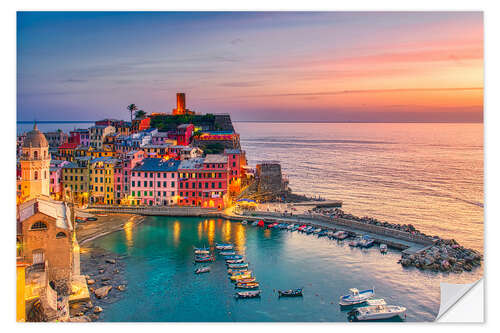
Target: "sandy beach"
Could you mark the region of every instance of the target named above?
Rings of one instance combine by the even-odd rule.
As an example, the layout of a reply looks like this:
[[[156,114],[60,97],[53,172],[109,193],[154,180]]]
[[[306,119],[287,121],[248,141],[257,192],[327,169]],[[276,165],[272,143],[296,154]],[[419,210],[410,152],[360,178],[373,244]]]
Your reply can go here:
[[[143,216],[131,214],[106,214],[106,216],[93,215],[98,219],[95,221],[88,221],[84,223],[76,223],[76,229],[77,239],[80,245],[86,244],[92,240],[110,233],[121,230],[128,223],[135,225],[140,223],[144,220]],[[91,215],[90,213],[85,215]]]

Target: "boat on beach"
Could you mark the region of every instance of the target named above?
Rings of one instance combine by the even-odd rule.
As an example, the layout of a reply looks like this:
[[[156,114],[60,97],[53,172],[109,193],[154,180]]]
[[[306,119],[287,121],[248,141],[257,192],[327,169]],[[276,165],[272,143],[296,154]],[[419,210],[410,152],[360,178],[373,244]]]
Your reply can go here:
[[[380,244],[379,248],[381,253],[386,253],[388,252],[388,248],[387,245],[382,243],[383,244]]]
[[[393,305],[378,305],[374,306],[370,306],[358,308],[351,310],[348,315],[350,320],[356,320],[360,321],[373,320],[389,319],[398,316],[401,318],[406,318],[406,308],[401,306]]]
[[[303,288],[299,288],[297,289],[293,289],[282,291],[283,290],[278,290],[278,297],[294,297],[303,296],[302,289]]]
[[[249,298],[253,298],[260,297],[261,290],[257,290],[255,291],[251,291],[237,292],[235,295],[236,298],[242,298],[240,299]]]
[[[350,289],[349,290],[349,294],[341,296],[339,302],[340,306],[347,306],[355,304],[359,304],[365,302],[369,299],[373,297],[375,295],[374,288],[360,291],[356,288],[352,288]]]
[[[210,272],[210,267],[202,267],[200,268],[199,268],[195,270],[195,274],[207,273]]]

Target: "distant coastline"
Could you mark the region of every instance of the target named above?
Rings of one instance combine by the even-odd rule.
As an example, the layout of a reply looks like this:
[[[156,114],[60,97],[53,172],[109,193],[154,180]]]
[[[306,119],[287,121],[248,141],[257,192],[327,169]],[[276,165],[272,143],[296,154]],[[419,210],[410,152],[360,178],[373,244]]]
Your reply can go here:
[[[349,123],[364,124],[362,123],[371,124],[386,124],[390,123],[399,124],[397,123],[406,124],[413,124],[411,123],[419,124],[431,123],[447,124],[445,123],[454,124],[483,124],[483,121],[454,122],[446,121],[405,121],[407,122],[397,121],[392,122],[386,121],[338,121],[316,120],[235,120],[232,122],[249,123]],[[55,123],[93,123],[97,120],[67,120],[63,121],[51,120],[36,120],[36,123],[48,123],[46,124]],[[31,124],[35,122],[34,120],[18,120],[16,124]]]

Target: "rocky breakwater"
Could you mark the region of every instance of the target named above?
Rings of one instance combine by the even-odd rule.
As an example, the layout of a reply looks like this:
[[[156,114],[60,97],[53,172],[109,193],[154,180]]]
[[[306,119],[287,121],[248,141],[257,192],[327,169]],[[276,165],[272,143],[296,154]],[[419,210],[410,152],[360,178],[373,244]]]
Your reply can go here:
[[[438,238],[437,242],[429,248],[416,254],[403,254],[399,262],[404,267],[410,267],[412,266],[424,270],[428,270],[446,272],[461,273],[465,271],[471,271],[476,267],[480,267],[483,256],[478,252],[472,249],[467,249],[460,245],[453,239],[446,240],[444,239]]]
[[[127,256],[118,256],[98,248],[90,248],[88,252],[81,255],[81,271],[86,277],[89,289],[91,301],[86,303],[73,305],[70,310],[70,315],[80,321],[95,321],[99,320],[101,313],[105,310],[107,305],[120,300],[127,288],[127,282],[124,275],[125,264],[122,260]]]

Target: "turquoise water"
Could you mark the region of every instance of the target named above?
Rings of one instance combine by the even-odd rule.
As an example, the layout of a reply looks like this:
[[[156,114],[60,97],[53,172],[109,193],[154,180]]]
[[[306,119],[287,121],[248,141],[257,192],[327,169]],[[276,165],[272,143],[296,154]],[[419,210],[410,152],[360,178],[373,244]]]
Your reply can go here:
[[[480,271],[456,275],[418,271],[414,268],[404,269],[397,262],[401,252],[390,250],[387,255],[380,254],[377,248],[367,249],[350,248],[346,242],[340,242],[301,233],[276,230],[268,230],[219,219],[149,217],[140,225],[107,235],[94,241],[92,245],[125,256],[127,288],[122,298],[115,303],[102,305],[104,310],[100,317],[100,321],[194,321],[209,322],[300,321],[347,321],[347,313],[340,310],[337,303],[340,295],[345,294],[351,286],[361,289],[375,287],[377,298],[384,298],[388,303],[408,307],[407,321],[429,321],[434,319],[439,309],[439,281],[462,283],[473,281],[481,277]],[[236,245],[237,251],[245,255],[252,271],[261,285],[262,295],[261,299],[234,300],[234,285],[229,281],[224,262],[219,256],[216,262],[210,264],[212,272],[195,276],[194,269],[205,264],[193,264],[193,246],[215,245],[215,242],[230,242]],[[275,289],[285,289],[304,287],[304,296],[300,298],[278,298]]]

